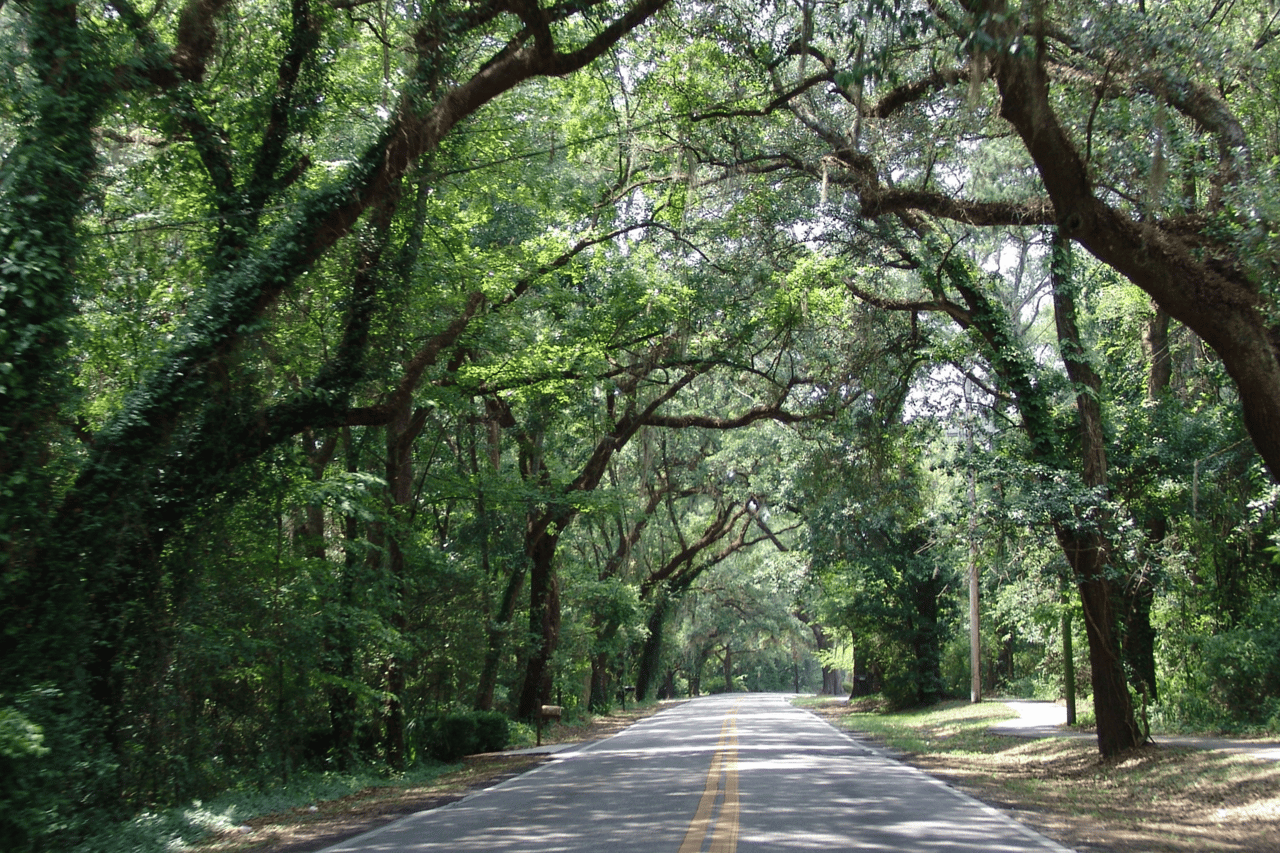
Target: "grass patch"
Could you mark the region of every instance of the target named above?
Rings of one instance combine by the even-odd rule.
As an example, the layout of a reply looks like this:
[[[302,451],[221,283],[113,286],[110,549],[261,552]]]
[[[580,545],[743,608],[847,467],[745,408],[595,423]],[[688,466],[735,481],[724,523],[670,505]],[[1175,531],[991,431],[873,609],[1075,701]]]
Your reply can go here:
[[[989,734],[987,729],[995,723],[1018,715],[1002,703],[975,704],[951,702],[929,708],[889,714],[876,710],[859,710],[857,705],[845,718],[846,726],[868,735],[893,750],[908,753],[942,752],[947,753],[985,754],[1016,742],[1020,739]]]
[[[348,773],[299,774],[292,783],[263,789],[241,789],[228,791],[208,800],[197,800],[183,807],[141,813],[128,823],[106,828],[74,848],[76,853],[162,853],[189,849],[210,839],[252,834],[253,826],[265,816],[292,814],[308,817],[321,814],[321,805],[376,799],[379,793],[393,790],[444,791],[469,775],[465,764],[429,764],[394,774],[371,767]]]
[[[1093,739],[1048,738],[1035,740],[989,734],[988,725],[1015,715],[1001,703],[948,702],[926,709],[890,714],[865,701],[850,707],[830,701],[807,706],[840,727],[863,734],[900,754],[906,761],[1007,812],[1075,850],[1121,853],[1221,853],[1274,853],[1280,833],[1280,764],[1230,754],[1151,745],[1103,762]]]
[[[465,758],[461,763],[441,768],[442,772],[431,778],[405,776],[380,782],[342,796],[254,816],[239,826],[208,837],[195,846],[171,846],[169,850],[189,850],[198,853],[247,853],[251,851],[295,851],[318,850],[406,815],[454,802],[469,793],[530,769],[545,760],[543,756],[529,755],[487,754]]]

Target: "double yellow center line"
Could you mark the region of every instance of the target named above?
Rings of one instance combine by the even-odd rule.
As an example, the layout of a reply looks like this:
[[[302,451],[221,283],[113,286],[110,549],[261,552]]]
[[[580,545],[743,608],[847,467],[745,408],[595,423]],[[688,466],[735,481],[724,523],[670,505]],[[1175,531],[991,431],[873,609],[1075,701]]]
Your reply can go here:
[[[739,808],[736,717],[739,708],[736,704],[726,716],[699,805],[678,853],[702,853],[708,832],[714,827],[708,853],[734,853],[738,839],[739,825]]]

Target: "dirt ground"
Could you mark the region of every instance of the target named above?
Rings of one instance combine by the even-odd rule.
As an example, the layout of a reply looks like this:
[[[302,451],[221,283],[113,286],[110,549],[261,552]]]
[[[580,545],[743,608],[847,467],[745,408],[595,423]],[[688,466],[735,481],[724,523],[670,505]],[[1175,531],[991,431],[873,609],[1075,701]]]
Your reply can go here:
[[[1102,761],[1092,739],[1022,739],[990,735],[978,749],[969,741],[963,749],[947,750],[946,733],[930,732],[938,751],[900,754],[902,760],[999,809],[1079,853],[1277,853],[1280,849],[1280,763],[1183,747],[1149,746],[1127,754],[1119,761]],[[834,704],[807,708],[845,729],[848,705]]]

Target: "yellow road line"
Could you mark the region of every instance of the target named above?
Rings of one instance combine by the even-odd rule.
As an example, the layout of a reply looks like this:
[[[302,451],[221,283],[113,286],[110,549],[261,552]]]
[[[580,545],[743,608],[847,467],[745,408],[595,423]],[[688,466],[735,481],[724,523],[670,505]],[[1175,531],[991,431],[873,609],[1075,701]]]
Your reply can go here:
[[[725,790],[723,802],[719,812],[710,846],[709,853],[735,853],[739,829],[739,804],[736,722],[734,719],[730,732],[730,740],[722,761],[725,772]]]
[[[738,817],[739,811],[736,716],[739,706],[735,706],[726,716],[700,801],[678,853],[701,853],[707,835],[713,824],[712,815],[721,790],[721,777],[724,776],[724,797],[717,815],[709,853],[735,853],[738,834]]]

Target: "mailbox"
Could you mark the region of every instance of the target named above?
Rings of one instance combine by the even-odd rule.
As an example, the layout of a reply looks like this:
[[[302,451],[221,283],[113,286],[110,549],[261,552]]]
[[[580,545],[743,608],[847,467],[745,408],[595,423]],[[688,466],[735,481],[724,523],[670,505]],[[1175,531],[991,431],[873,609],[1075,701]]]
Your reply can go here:
[[[559,720],[562,715],[562,706],[556,705],[542,705],[537,719],[537,745],[541,747],[542,727],[544,722],[554,720]]]

